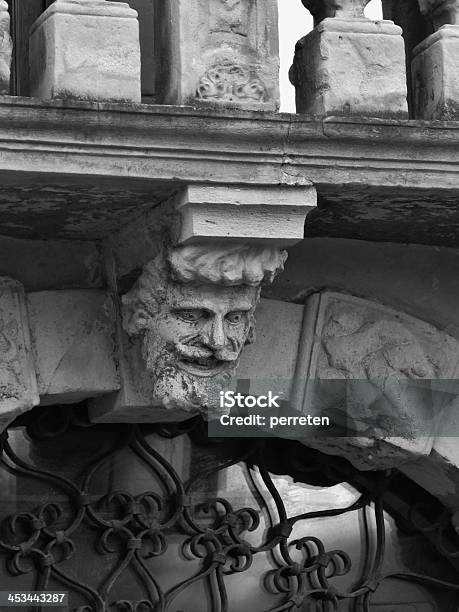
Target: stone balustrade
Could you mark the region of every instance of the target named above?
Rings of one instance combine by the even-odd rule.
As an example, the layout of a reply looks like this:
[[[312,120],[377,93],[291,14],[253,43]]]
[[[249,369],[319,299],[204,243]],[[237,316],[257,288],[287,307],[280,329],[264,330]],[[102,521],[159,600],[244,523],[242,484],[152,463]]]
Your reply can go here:
[[[333,115],[396,118],[408,118],[407,85],[413,119],[458,119],[459,4],[457,0],[418,0],[416,26],[411,26],[403,19],[397,24],[390,20],[374,21],[366,18],[364,12],[369,0],[302,0],[314,18],[315,28],[297,43],[290,78],[296,89],[297,112],[321,118]],[[156,29],[150,42],[156,57],[156,100],[159,104],[274,111],[279,109],[279,58],[277,1],[216,0],[194,3],[167,0],[155,5]],[[104,0],[57,0],[34,22],[30,35],[30,88],[32,96],[44,99],[56,98],[135,103],[141,101],[141,65],[138,14],[127,3]],[[9,93],[12,49],[8,3],[0,1],[0,26],[2,33],[0,52],[0,93]],[[421,19],[425,25],[423,32],[435,30],[424,39],[400,28],[419,27]],[[394,9],[392,0],[384,0],[384,14],[396,18],[401,14]],[[407,84],[406,66],[411,67]]]

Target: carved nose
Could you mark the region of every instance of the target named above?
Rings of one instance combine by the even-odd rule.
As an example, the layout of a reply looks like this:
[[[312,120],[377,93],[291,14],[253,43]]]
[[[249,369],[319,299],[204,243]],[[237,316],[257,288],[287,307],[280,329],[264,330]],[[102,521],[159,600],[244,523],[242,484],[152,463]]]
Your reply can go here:
[[[223,320],[216,317],[212,322],[208,331],[208,346],[214,349],[224,348],[227,341],[224,326]]]

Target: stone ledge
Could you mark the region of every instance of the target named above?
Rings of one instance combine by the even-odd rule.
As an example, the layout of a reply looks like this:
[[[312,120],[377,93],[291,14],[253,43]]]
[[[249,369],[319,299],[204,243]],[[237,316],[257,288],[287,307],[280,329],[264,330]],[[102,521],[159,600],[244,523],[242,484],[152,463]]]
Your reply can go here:
[[[306,178],[316,184],[364,182],[368,184],[391,186],[458,187],[457,181],[451,181],[458,171],[459,122],[329,117],[321,122],[304,115],[265,112],[200,110],[190,107],[84,102],[56,100],[49,101],[3,96],[0,100],[0,148],[3,154],[0,170],[12,169],[8,157],[27,150],[30,155],[14,167],[23,171],[40,171],[32,156],[42,155],[44,164],[48,155],[63,155],[60,172],[139,178],[173,179],[193,181],[197,155],[202,182],[202,161],[215,164],[221,176],[209,176],[210,182],[226,181],[259,184],[305,184]],[[426,170],[441,172],[441,177],[434,175],[435,183],[421,179]],[[399,175],[377,176],[379,169],[385,173],[389,170],[408,173],[402,179]],[[83,164],[86,155],[91,157],[92,167]],[[231,168],[245,168],[235,175]],[[253,164],[251,172],[247,171],[247,163]],[[266,168],[263,172],[257,171],[260,164]],[[41,171],[56,171],[54,166]],[[105,164],[99,161],[100,156],[105,156]],[[179,165],[171,168],[171,159]]]
[[[182,185],[199,183],[256,186],[301,186],[314,184],[318,191],[320,216],[331,211],[320,228],[313,219],[315,235],[336,235],[379,240],[436,244],[456,244],[459,233],[459,211],[456,204],[456,195],[459,188],[459,122],[342,118],[332,117],[316,122],[306,115],[224,110],[206,110],[189,107],[84,102],[46,101],[5,96],[0,98],[0,166],[5,204],[0,202],[0,214],[23,189],[24,183],[42,190],[44,174],[48,183],[55,186],[45,195],[59,219],[53,224],[25,203],[17,207],[22,221],[0,232],[21,237],[48,238],[40,231],[24,231],[23,205],[27,218],[38,214],[34,228],[53,227],[53,237],[98,239],[132,219],[132,207],[120,201],[114,229],[113,220],[93,219],[92,213],[99,215],[107,198],[107,188],[121,190],[136,208],[155,205],[171,195]],[[77,183],[87,194],[83,204],[74,201],[73,209],[61,199],[52,200],[52,189],[67,185],[74,194]],[[63,219],[71,219],[72,232],[59,231]],[[380,209],[386,223],[378,223]],[[436,224],[431,225],[432,210],[436,215]]]

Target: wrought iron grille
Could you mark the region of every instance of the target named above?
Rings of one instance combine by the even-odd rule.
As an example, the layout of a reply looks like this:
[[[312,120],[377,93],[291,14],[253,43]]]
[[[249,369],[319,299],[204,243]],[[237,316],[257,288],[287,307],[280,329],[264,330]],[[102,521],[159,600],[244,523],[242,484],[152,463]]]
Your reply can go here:
[[[459,592],[453,567],[442,577],[411,573],[384,573],[385,538],[384,501],[388,492],[394,497],[398,475],[389,472],[368,476],[357,473],[347,462],[329,458],[296,443],[276,440],[209,440],[200,418],[175,426],[89,425],[81,410],[43,409],[34,411],[22,422],[32,443],[25,458],[11,436],[3,435],[1,469],[21,485],[21,508],[14,507],[17,491],[3,497],[0,515],[0,579],[11,588],[38,590],[68,590],[72,612],[189,612],[195,610],[273,612],[301,610],[312,612],[334,612],[341,610],[369,611],[374,593],[386,579],[415,582],[449,593]],[[296,524],[321,517],[334,517],[359,510],[364,515],[366,528],[362,569],[349,588],[340,587],[353,566],[345,550],[329,549],[320,538],[303,526],[304,536],[291,536]],[[290,474],[295,480],[325,487],[351,480],[360,491],[360,496],[349,507],[290,515],[273,479],[272,473]],[[257,472],[276,515],[269,525],[261,526],[261,510],[247,506],[238,507],[222,496],[203,498],[202,487],[241,461]],[[447,512],[439,514],[429,501],[428,513],[411,503],[410,515],[398,519],[433,539],[444,557],[454,561],[459,557],[456,534],[451,534]],[[202,449],[189,460],[196,465],[185,480],[174,465],[174,449],[168,458],[150,443],[159,436],[172,441],[187,438],[191,448]],[[140,492],[114,487],[111,478],[120,465],[126,465],[126,453],[141,463],[147,490]],[[236,575],[255,575],[264,597],[245,604],[231,604],[227,583]],[[370,515],[375,516],[375,543],[370,545]],[[268,561],[261,566],[255,560],[261,556]],[[448,600],[456,611],[456,596]],[[260,542],[253,539],[262,526]],[[194,604],[198,587],[200,602]]]

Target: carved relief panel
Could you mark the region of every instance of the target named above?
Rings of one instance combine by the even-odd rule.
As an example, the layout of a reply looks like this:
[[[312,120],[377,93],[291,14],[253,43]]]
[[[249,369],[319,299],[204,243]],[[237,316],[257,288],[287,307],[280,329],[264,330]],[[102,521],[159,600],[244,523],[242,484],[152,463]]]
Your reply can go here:
[[[0,432],[18,415],[38,404],[39,400],[34,367],[30,344],[29,330],[24,290],[21,284],[9,278],[0,278]]]
[[[298,357],[295,386],[292,392],[292,401],[296,408],[308,413],[328,415],[333,425],[332,429],[307,439],[306,443],[322,451],[346,456],[360,469],[384,469],[398,464],[402,461],[430,453],[443,410],[456,391],[454,384],[458,377],[459,347],[455,339],[430,324],[375,302],[348,295],[326,291],[312,296],[307,300],[303,338]]]
[[[158,8],[158,20],[164,24],[158,42],[162,54],[167,53],[167,61],[163,62],[163,69],[158,81],[161,102],[176,104],[196,103],[232,106],[257,109],[276,110],[279,106],[278,68],[279,62],[277,19],[277,2],[273,0],[200,0],[194,3],[165,0]]]

